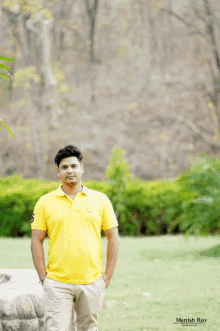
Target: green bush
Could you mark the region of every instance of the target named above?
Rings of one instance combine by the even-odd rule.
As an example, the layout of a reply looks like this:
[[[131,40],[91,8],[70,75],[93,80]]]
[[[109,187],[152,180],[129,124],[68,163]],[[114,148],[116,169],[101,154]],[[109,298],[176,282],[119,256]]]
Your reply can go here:
[[[183,174],[177,178],[176,182],[183,188],[180,193],[183,197],[182,210],[179,216],[174,223],[176,225],[178,224],[181,230],[188,234],[195,234],[206,235],[218,231],[220,227],[220,175],[219,177],[220,169],[220,159],[213,159],[209,160],[205,157],[199,157],[201,158],[191,159],[192,167],[183,172]]]
[[[127,207],[126,202],[126,190],[131,180],[131,177],[129,167],[126,162],[123,158],[124,151],[116,147],[113,149],[113,153],[106,171],[106,176],[108,180],[110,187],[109,193],[109,197],[113,205],[114,210],[116,215],[119,222],[119,230],[127,234],[128,233],[133,235],[134,231],[134,225],[126,220],[131,218],[131,213]]]
[[[174,183],[168,181],[146,182],[136,179],[123,180],[124,172],[117,172],[117,178],[112,178],[109,172],[108,174],[112,182],[100,182],[92,180],[84,183],[86,187],[105,193],[111,200],[119,222],[119,230],[122,235],[150,235],[170,232],[170,225],[178,214],[180,209],[179,202],[176,198],[179,186]],[[43,195],[57,188],[60,183],[35,180],[24,180],[18,176],[11,176],[1,180],[0,203],[0,236],[12,237],[26,235],[31,237],[31,218],[34,207],[38,199]],[[117,188],[119,184],[120,189]]]
[[[1,188],[0,193],[0,236],[10,237],[14,237],[26,235],[31,236],[31,218],[33,211],[35,205],[38,199],[43,195],[57,188],[60,185],[57,183],[44,181],[34,179],[24,180],[20,176],[12,175],[14,176],[7,177],[0,180],[0,184]]]
[[[123,158],[123,151],[115,147],[106,175],[108,182],[91,180],[84,183],[87,187],[104,193],[108,196],[112,203],[119,223],[119,230],[121,235],[139,236],[142,235],[156,235],[168,233],[204,234],[213,233],[219,230],[220,226],[220,179],[219,175],[220,169],[220,159],[207,160],[206,158],[198,158],[192,161],[192,168],[188,169],[180,176],[175,180],[142,181],[141,179],[136,179],[131,176],[128,165]],[[57,188],[61,183],[33,179],[23,180],[21,176],[12,176],[0,179],[0,236],[14,237],[26,235],[31,237],[31,217],[37,200],[43,195]]]
[[[109,165],[106,172],[106,176],[110,185],[109,197],[111,200],[119,222],[119,231],[126,235],[144,235],[167,233],[175,232],[177,227],[171,228],[171,224],[179,214],[181,209],[181,202],[178,198],[178,194],[181,188],[179,185],[171,181],[155,181],[157,182],[148,181],[144,182],[139,179],[135,179],[130,173],[129,167],[123,157],[124,152],[121,149],[115,148]]]
[[[108,196],[111,194],[109,193],[111,189],[111,187],[109,183],[103,181],[89,180],[85,183],[83,183],[85,186],[89,188],[94,190],[99,191],[107,195]]]
[[[126,204],[132,216],[130,220],[128,218],[127,223],[131,222],[133,224],[133,234],[138,235],[147,235],[162,234],[176,232],[176,227],[171,228],[172,223],[179,214],[181,209],[181,202],[178,198],[178,194],[181,188],[181,187],[174,182],[168,180],[163,182],[163,180],[154,182],[150,181],[143,182],[140,180],[133,180],[128,187],[127,191]]]
[[[0,236],[7,237],[16,237],[25,235],[31,237],[31,218],[36,203],[40,197],[58,188],[60,184],[59,182],[49,182],[45,180],[30,179],[24,180],[21,176],[14,175],[0,179]],[[109,196],[110,186],[107,182],[101,182],[89,180],[85,185],[89,188],[103,192]]]

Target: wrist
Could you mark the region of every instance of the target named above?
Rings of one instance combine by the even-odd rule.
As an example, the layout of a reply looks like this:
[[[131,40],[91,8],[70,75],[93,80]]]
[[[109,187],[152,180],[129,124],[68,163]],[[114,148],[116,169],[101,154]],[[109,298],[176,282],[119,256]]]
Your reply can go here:
[[[40,282],[43,286],[43,283],[46,277],[47,277],[47,272],[46,275],[41,278],[40,277],[40,281],[39,284]]]
[[[103,274],[106,279],[111,280],[112,276],[112,275],[105,272],[104,274]]]

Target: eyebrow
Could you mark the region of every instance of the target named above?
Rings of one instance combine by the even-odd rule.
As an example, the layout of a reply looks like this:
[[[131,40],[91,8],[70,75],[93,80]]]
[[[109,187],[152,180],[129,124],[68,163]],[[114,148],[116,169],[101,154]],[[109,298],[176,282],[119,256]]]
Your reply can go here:
[[[65,164],[61,165],[61,167],[66,166],[68,166],[68,164]],[[69,164],[72,165],[79,165],[77,164]]]

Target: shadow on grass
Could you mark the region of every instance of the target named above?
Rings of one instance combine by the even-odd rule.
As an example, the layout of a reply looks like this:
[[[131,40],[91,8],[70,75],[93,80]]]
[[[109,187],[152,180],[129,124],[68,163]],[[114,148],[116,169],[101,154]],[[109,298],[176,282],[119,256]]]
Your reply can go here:
[[[189,258],[197,259],[212,258],[220,258],[220,245],[218,245],[211,248],[207,249],[203,251],[199,250],[190,251],[186,251],[176,254],[174,253],[176,252],[170,252],[150,251],[142,251],[140,254],[142,258],[151,260],[160,259],[166,260],[179,259],[179,258],[184,259],[188,257]]]
[[[213,258],[220,258],[220,245],[218,245],[211,248],[201,251],[202,250],[197,250],[188,252],[184,252],[180,254],[175,255],[174,257],[177,258],[179,257],[184,258],[188,256],[192,256],[195,259]]]

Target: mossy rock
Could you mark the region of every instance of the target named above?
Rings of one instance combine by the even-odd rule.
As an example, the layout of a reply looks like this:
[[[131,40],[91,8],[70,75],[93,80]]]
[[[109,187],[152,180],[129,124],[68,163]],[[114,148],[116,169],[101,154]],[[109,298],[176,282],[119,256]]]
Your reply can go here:
[[[43,290],[40,284],[23,283],[19,282],[12,281],[10,275],[4,275],[0,274],[0,331],[44,331],[44,323],[43,316],[44,318],[43,299]]]

